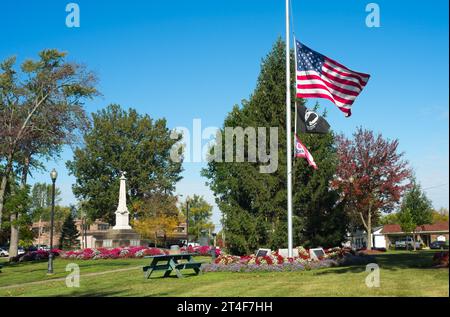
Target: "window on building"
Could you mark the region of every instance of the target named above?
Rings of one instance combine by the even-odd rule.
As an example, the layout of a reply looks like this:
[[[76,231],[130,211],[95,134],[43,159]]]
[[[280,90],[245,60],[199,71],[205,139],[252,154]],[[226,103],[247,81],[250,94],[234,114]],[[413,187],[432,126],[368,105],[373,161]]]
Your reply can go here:
[[[108,240],[103,240],[103,247],[112,247],[112,240],[110,239],[106,239]]]
[[[140,240],[130,240],[130,246],[140,246]]]
[[[108,224],[98,224],[97,227],[99,231],[104,231],[108,230],[109,226]]]

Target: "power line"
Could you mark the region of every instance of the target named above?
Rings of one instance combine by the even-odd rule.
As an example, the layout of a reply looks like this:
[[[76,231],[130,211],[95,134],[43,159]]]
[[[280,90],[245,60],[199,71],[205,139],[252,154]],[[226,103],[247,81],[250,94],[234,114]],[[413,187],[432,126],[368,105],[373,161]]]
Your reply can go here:
[[[427,190],[441,187],[449,184],[447,183],[443,183],[445,184],[435,185],[437,186],[432,186],[425,188],[423,188],[423,190]]]

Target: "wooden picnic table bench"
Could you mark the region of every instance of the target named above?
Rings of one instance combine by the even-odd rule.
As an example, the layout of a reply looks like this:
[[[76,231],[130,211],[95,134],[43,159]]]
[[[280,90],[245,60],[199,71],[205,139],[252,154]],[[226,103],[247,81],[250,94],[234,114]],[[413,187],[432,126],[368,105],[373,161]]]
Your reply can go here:
[[[144,274],[145,278],[149,279],[153,271],[163,270],[165,272],[163,277],[168,277],[174,270],[178,278],[184,278],[180,270],[187,269],[193,269],[197,275],[201,273],[201,262],[195,262],[193,256],[196,254],[189,254],[184,254],[161,255],[151,256],[145,256],[144,258],[152,259],[150,265],[143,267]]]

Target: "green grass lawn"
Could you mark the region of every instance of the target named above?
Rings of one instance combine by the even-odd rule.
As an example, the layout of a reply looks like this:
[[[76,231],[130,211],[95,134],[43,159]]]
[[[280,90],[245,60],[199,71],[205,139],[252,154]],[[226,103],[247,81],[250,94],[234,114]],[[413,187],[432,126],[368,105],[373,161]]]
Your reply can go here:
[[[58,278],[63,278],[68,274],[65,270],[65,266],[73,261],[59,259],[55,260],[55,274],[49,278],[46,274],[47,262],[27,263],[5,266],[0,274],[0,296],[200,296],[398,296],[449,296],[449,270],[431,268],[431,260],[434,253],[429,251],[407,252],[396,251],[375,256],[380,267],[381,284],[379,288],[368,288],[365,283],[366,274],[364,266],[340,267],[298,272],[256,273],[234,273],[224,272],[208,273],[198,276],[190,275],[187,271],[185,279],[169,278],[161,278],[162,273],[157,272],[148,280],[144,280],[141,266],[149,261],[145,259],[132,259],[76,261],[81,269],[80,288],[67,288],[64,281],[49,281],[43,284],[12,286],[12,285]],[[131,268],[127,271],[108,273],[97,276],[82,276],[86,274],[126,268]]]

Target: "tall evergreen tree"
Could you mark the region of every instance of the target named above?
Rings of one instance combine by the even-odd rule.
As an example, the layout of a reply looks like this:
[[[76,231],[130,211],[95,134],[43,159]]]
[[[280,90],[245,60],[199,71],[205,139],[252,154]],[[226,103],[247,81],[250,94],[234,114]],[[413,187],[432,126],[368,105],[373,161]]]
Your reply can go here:
[[[227,245],[232,253],[250,253],[259,247],[267,246],[276,249],[287,246],[286,135],[285,91],[285,46],[282,40],[278,40],[271,51],[263,61],[256,88],[249,101],[244,100],[241,107],[236,105],[226,118],[221,132],[224,134],[225,127],[267,127],[278,127],[278,169],[272,173],[261,173],[259,168],[262,162],[225,162],[211,161],[202,172],[216,196],[216,201],[223,214],[223,224]],[[299,159],[293,160],[294,244],[327,246],[334,245],[343,240],[347,222],[338,202],[339,195],[328,186],[334,173],[336,164],[336,156],[333,144],[333,135],[330,133],[325,135],[299,135],[302,141],[312,153],[319,168],[316,172],[308,166],[305,160]],[[292,101],[295,97],[294,80],[294,71],[292,68]],[[290,111],[294,112],[294,103]],[[295,57],[291,54],[292,62]],[[303,103],[303,99],[296,102]],[[270,142],[268,136],[266,144]],[[294,128],[294,122],[290,125]],[[248,154],[246,146],[246,158]]]
[[[61,234],[59,242],[61,250],[62,249],[70,249],[75,247],[79,245],[79,242],[77,238],[79,237],[79,232],[77,228],[71,211],[67,217],[64,222],[62,227]]]

